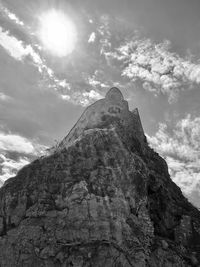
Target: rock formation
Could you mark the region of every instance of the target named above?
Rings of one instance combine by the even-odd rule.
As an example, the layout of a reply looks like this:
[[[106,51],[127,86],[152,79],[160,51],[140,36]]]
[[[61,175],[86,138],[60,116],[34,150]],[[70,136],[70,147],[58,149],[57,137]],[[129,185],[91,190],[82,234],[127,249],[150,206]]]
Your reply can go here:
[[[172,266],[176,267],[185,266],[200,266],[200,212],[187,201],[176,184],[174,184],[169,176],[166,162],[148,146],[137,109],[131,112],[120,91],[116,88],[112,88],[107,94],[105,98],[88,107],[71,131],[49,155],[36,160],[19,171],[16,177],[9,179],[0,190],[0,266],[11,267],[19,266],[48,267],[54,266],[63,267],[115,267]]]

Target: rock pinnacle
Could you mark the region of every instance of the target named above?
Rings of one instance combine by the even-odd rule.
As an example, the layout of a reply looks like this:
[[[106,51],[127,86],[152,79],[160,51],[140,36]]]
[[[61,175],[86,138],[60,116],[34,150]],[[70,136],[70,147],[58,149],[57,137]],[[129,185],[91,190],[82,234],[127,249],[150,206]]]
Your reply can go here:
[[[87,108],[70,132],[53,153],[38,159],[21,169],[16,176],[8,180],[0,190],[0,266],[5,267],[108,267],[183,267],[200,266],[200,212],[188,202],[177,185],[170,178],[166,161],[150,148],[145,139],[137,108],[132,113],[128,107],[128,103],[117,88],[111,88],[104,99],[99,100]]]
[[[59,150],[69,146],[87,130],[97,128],[106,128],[110,127],[113,122],[118,120],[118,124],[120,124],[127,128],[127,130],[134,132],[138,139],[142,142],[144,139],[144,134],[138,110],[136,109],[132,112],[129,110],[128,103],[124,98],[121,92],[118,88],[114,87],[109,90],[104,98],[97,101],[91,105],[87,107],[77,122],[69,133],[60,143],[57,148]]]

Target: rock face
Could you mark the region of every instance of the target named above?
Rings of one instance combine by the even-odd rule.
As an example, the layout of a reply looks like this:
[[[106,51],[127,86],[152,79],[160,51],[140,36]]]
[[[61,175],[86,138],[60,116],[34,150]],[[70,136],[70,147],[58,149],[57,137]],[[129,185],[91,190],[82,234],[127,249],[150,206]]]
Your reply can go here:
[[[0,266],[11,267],[18,266],[49,267],[53,266],[98,267],[162,266],[200,266],[200,212],[185,199],[180,190],[170,179],[166,162],[147,145],[137,108],[132,113],[118,88],[112,88],[107,94],[105,98],[88,107],[69,134],[57,147],[51,155],[36,160],[19,171],[16,177],[9,179],[0,190]]]
[[[58,146],[56,149],[57,151],[70,146],[74,141],[82,135],[85,130],[97,128],[103,128],[108,126],[111,122],[108,124],[107,120],[119,120],[121,125],[125,126],[126,128],[130,128],[134,133],[134,134],[140,141],[144,140],[144,133],[140,119],[139,114],[137,108],[132,112],[129,111],[128,104],[124,99],[122,94],[118,88],[113,87],[109,90],[104,99],[97,101],[86,109],[80,118],[72,129],[69,133]]]

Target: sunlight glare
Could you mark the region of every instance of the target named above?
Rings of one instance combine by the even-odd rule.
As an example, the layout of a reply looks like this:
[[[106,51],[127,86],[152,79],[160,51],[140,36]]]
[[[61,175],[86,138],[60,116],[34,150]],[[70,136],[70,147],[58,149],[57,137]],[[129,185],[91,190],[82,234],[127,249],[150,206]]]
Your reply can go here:
[[[40,18],[40,22],[41,22],[39,34],[41,40],[45,48],[49,50],[52,53],[60,57],[65,56],[69,54],[74,50],[77,38],[77,34],[75,25],[74,24],[66,15],[59,11],[53,10],[43,14]]]

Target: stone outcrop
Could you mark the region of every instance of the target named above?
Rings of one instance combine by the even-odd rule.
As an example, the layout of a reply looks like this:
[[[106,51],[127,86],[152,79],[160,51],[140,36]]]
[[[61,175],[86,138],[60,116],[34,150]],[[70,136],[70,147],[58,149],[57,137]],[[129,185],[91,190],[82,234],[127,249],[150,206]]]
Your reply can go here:
[[[135,136],[141,141],[143,140],[144,136],[144,132],[142,126],[137,108],[131,113],[128,107],[128,102],[124,100],[124,98],[122,94],[118,88],[113,87],[109,90],[104,99],[100,99],[93,104],[88,107],[83,113],[80,118],[66,137],[62,141],[57,147],[56,150],[62,150],[65,146],[65,148],[71,145],[77,138],[81,136],[84,131],[88,129],[98,128],[102,128],[107,125],[112,123],[112,121],[108,124],[108,120],[119,120],[121,125],[125,126],[127,128],[131,128],[134,132]]]
[[[48,266],[101,267],[160,266],[200,266],[200,212],[187,201],[182,194],[180,189],[170,179],[166,162],[148,146],[137,109],[131,112],[120,91],[116,88],[112,88],[107,94],[105,98],[88,107],[66,138],[65,137],[50,155],[36,160],[19,171],[16,177],[9,179],[0,190],[0,266],[10,267],[19,266],[34,266],[39,267]]]

